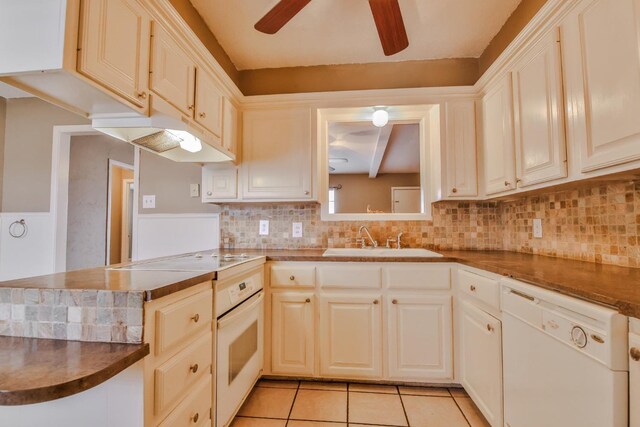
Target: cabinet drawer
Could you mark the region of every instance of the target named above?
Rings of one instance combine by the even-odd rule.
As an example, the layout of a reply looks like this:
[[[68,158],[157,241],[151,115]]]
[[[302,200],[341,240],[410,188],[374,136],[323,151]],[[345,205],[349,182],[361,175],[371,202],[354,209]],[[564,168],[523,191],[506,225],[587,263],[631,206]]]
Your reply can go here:
[[[210,367],[212,359],[212,333],[205,333],[192,344],[155,370],[155,412],[160,413],[173,405],[199,380],[210,375]]]
[[[464,270],[459,270],[458,276],[460,288],[464,293],[485,303],[492,307],[499,309],[500,307],[500,289],[498,281]]]
[[[177,344],[182,343],[187,339],[195,334],[211,327],[212,316],[213,290],[208,290],[191,296],[168,306],[158,309],[156,313],[156,354],[158,355]]]
[[[318,267],[318,278],[320,286],[326,288],[381,288],[381,267],[372,265],[370,266],[359,263],[351,265],[331,265]]]
[[[395,289],[422,289],[426,290],[443,289],[450,289],[450,266],[402,263],[398,263],[393,265],[385,266],[383,270],[383,274],[387,287]]]
[[[160,427],[185,427],[202,426],[210,422],[212,399],[212,375],[207,375],[193,388],[183,402],[182,401],[159,426]]]
[[[309,266],[279,265],[275,265],[271,267],[271,287],[287,287],[291,286],[300,287],[315,287],[315,267]]]

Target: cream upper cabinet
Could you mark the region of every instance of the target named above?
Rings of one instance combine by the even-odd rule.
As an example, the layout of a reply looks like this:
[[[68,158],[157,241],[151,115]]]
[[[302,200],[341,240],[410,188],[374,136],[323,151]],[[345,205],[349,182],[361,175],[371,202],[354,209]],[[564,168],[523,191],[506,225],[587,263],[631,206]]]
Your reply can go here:
[[[586,172],[640,159],[640,0],[585,0],[565,19],[562,27],[565,80],[569,115],[568,126],[569,135],[579,148],[580,170]]]
[[[193,111],[195,107],[195,80],[196,64],[178,42],[159,25],[153,25],[151,56],[151,71],[150,78],[152,91],[189,117],[193,117]]]
[[[226,165],[210,164],[202,167],[202,199],[203,203],[207,203],[216,202],[222,200],[235,200],[237,197],[237,168],[232,165]]]
[[[484,415],[490,425],[496,427],[503,427],[503,399],[501,322],[495,318],[466,301],[462,301],[460,305],[461,309],[460,336],[461,349],[460,368],[461,383]]]
[[[478,196],[477,182],[476,133],[475,100],[448,101],[445,106],[446,122],[446,144],[444,152],[446,159],[445,163],[446,183],[442,193],[448,197],[461,197]]]
[[[320,316],[320,375],[330,377],[369,378],[380,378],[382,374],[382,303],[380,294],[370,294],[364,295],[360,294],[328,295],[321,297]]]
[[[313,292],[288,292],[286,293],[274,293],[271,298],[272,306],[271,310],[272,319],[271,323],[272,331],[271,343],[272,347],[272,363],[271,370],[272,374],[314,375],[314,349],[315,335],[314,331],[315,299]]]
[[[521,187],[567,177],[566,148],[565,136],[560,34],[555,30],[538,42],[513,68],[514,123],[516,160],[518,183]]]
[[[311,125],[311,113],[309,108],[293,108],[289,109],[256,110],[243,112],[242,175],[242,199],[268,199],[303,200],[312,198],[312,176],[314,169],[313,165]]]
[[[442,296],[390,295],[387,304],[387,322],[388,332],[387,349],[388,375],[390,379],[404,380],[449,379],[453,378],[452,331],[452,305],[450,296]]]
[[[204,127],[218,137],[222,137],[223,96],[219,88],[221,86],[208,72],[198,68],[196,78],[195,109],[195,121]]]
[[[630,408],[630,427],[640,427],[640,406],[635,403],[640,401],[640,334],[636,333],[629,333],[629,378],[630,382],[629,386],[630,392],[629,401],[634,403]],[[635,323],[640,321],[634,319]]]
[[[146,112],[148,108],[149,44],[151,20],[149,15],[137,0],[89,0],[82,3],[79,40],[78,71],[126,100],[142,112]]]
[[[222,143],[224,148],[237,155],[238,142],[240,130],[239,128],[240,116],[237,108],[226,96],[223,101],[223,128]]]
[[[516,182],[513,121],[512,104],[512,90],[511,73],[508,73],[493,85],[483,97],[482,104],[483,128],[483,147],[485,190],[487,195],[495,194],[516,188]]]

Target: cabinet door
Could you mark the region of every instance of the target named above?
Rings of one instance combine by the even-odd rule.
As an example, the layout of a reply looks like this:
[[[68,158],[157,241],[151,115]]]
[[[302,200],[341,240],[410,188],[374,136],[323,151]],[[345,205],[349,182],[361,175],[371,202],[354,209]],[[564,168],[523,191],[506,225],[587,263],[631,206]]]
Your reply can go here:
[[[320,353],[321,375],[332,377],[367,378],[380,378],[382,374],[381,358],[382,354],[381,305],[381,296],[376,293],[369,296],[332,295],[321,297],[320,326],[320,340],[321,344]]]
[[[310,199],[312,191],[311,187],[313,169],[312,160],[311,117],[309,108],[256,111],[248,111],[243,114],[243,143],[242,160],[243,182],[243,199]]]
[[[515,67],[513,71],[515,140],[516,144],[516,162],[520,187],[566,177],[567,173],[561,57],[559,33],[556,29],[535,45]]]
[[[563,29],[565,82],[568,98],[569,135],[580,150],[580,167],[583,172],[591,171],[640,159],[640,51],[640,0],[588,0],[583,2],[564,20]]]
[[[512,95],[511,74],[507,73],[484,97],[482,102],[483,126],[483,145],[485,189],[487,195],[508,191],[516,188],[514,143],[513,134],[512,105]]]
[[[629,336],[630,359],[629,357],[629,377],[630,383],[629,387],[630,391],[629,397],[630,407],[630,427],[640,427],[640,405],[637,404],[640,400],[640,335],[632,333]]]
[[[495,318],[477,308],[467,301],[462,301],[461,306],[461,366],[460,371],[462,384],[492,427],[503,426],[503,395],[502,372],[502,335],[501,322]]]
[[[223,131],[222,141],[224,148],[237,155],[238,140],[240,131],[239,126],[239,114],[237,109],[233,103],[229,99],[225,97],[223,103],[223,126],[222,133]]]
[[[460,197],[477,196],[477,174],[476,141],[475,101],[471,100],[446,102],[446,146],[445,150],[446,160],[446,188],[442,191],[449,197]]]
[[[218,137],[222,137],[222,107],[223,97],[220,91],[220,84],[209,74],[202,69],[198,69],[196,77],[195,112],[195,120],[204,127]]]
[[[314,343],[315,339],[314,328],[315,299],[313,293],[272,293],[272,374],[314,375]]]
[[[146,110],[148,106],[148,91],[150,17],[137,0],[92,0],[82,2],[81,28],[79,37],[80,49],[78,57],[78,71],[99,83],[141,109]]]
[[[453,377],[452,366],[452,321],[451,296],[432,296],[428,297],[410,296],[397,296],[391,295],[387,305],[388,309],[388,371],[390,379],[409,380],[449,379]]]
[[[195,88],[195,63],[181,46],[159,25],[154,23],[153,28],[151,58],[151,70],[150,79],[153,92],[178,109],[189,117],[193,117]]]
[[[202,171],[202,198],[204,203],[209,202],[214,202],[220,200],[237,199],[237,170],[235,166],[219,165],[204,165]]]

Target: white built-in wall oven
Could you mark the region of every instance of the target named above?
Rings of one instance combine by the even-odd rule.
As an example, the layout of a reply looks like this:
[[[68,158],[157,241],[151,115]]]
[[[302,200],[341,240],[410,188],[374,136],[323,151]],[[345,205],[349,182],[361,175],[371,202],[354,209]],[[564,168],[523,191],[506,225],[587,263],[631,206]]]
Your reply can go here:
[[[215,289],[215,305],[217,317],[216,408],[216,427],[224,427],[228,426],[262,373],[263,363],[264,297],[262,273],[261,270],[247,278],[223,283]]]

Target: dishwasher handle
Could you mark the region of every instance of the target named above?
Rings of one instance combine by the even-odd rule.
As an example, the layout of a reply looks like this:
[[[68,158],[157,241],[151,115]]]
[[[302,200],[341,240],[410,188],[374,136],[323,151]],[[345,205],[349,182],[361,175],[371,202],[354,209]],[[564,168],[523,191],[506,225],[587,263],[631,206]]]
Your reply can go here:
[[[264,296],[264,291],[260,291],[260,292],[244,302],[239,306],[234,309],[228,314],[221,318],[217,323],[218,329],[222,329],[226,326],[249,313],[257,306],[263,302]]]

